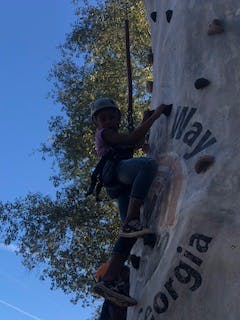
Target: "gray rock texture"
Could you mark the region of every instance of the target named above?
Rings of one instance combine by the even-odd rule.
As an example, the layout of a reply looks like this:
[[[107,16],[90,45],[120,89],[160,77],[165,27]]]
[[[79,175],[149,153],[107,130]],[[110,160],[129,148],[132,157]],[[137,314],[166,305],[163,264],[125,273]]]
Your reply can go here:
[[[163,115],[153,126],[150,136],[150,156],[156,159],[159,165],[158,174],[152,186],[141,217],[145,224],[151,227],[158,237],[154,248],[144,245],[143,239],[139,239],[131,252],[141,258],[139,269],[131,269],[131,295],[138,300],[138,305],[128,309],[128,320],[151,320],[163,319],[172,320],[235,320],[240,319],[240,158],[240,0],[213,0],[209,1],[193,0],[145,0],[146,12],[150,23],[152,38],[152,48],[154,57],[152,105],[153,109],[161,103],[173,104],[173,110],[169,118]],[[202,78],[209,80],[209,85],[196,89],[196,80]],[[168,10],[172,10],[171,16]]]

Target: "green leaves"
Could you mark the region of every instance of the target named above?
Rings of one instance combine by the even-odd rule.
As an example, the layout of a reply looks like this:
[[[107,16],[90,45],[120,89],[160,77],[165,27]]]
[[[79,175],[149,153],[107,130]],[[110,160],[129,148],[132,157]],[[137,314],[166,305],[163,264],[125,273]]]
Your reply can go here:
[[[51,278],[53,288],[61,288],[67,293],[72,295],[73,300],[83,298],[90,289],[89,283],[91,284],[96,267],[105,260],[109,253],[109,249],[112,241],[110,235],[116,235],[117,228],[115,223],[111,224],[106,222],[113,219],[113,210],[108,207],[107,203],[104,205],[98,204],[82,197],[79,192],[73,185],[57,194],[57,199],[54,201],[39,194],[29,194],[23,199],[18,199],[13,203],[7,203],[1,206],[0,217],[2,223],[1,228],[1,234],[4,235],[6,245],[15,242],[23,259],[23,263],[28,269],[32,269],[38,266],[38,270],[42,270],[42,278],[47,277]],[[102,216],[102,205],[111,214]]]

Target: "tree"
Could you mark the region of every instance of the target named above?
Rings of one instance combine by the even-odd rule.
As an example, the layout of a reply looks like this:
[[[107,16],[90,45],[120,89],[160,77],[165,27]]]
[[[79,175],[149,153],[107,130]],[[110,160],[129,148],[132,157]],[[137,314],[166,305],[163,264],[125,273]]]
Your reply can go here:
[[[0,230],[6,244],[15,243],[19,248],[19,253],[23,258],[23,264],[30,269],[41,264],[42,268],[41,280],[49,276],[53,288],[60,288],[66,293],[73,294],[72,301],[76,302],[90,292],[94,273],[99,264],[107,260],[111,246],[116,238],[119,227],[116,208],[114,202],[108,201],[97,203],[93,197],[85,198],[84,193],[88,189],[90,175],[97,160],[94,148],[94,129],[90,117],[90,105],[93,100],[101,96],[109,96],[116,100],[123,114],[126,114],[127,88],[127,77],[125,55],[125,39],[124,22],[127,8],[130,23],[131,51],[133,74],[134,100],[134,119],[138,121],[141,108],[149,103],[149,97],[145,91],[145,82],[152,72],[146,61],[146,56],[150,46],[150,38],[142,2],[129,1],[126,9],[126,2],[113,0],[99,1],[93,5],[88,1],[84,1],[84,7],[81,1],[74,1],[76,8],[76,21],[66,39],[65,43],[59,47],[62,59],[54,65],[50,73],[50,80],[52,84],[51,99],[61,105],[62,114],[50,120],[49,125],[52,140],[42,144],[40,150],[44,156],[51,156],[57,164],[58,172],[51,178],[54,184],[58,189],[54,200],[40,194],[29,194],[23,199],[17,199],[11,203],[1,204],[0,209],[1,226]],[[126,127],[126,120],[123,116],[123,127]]]

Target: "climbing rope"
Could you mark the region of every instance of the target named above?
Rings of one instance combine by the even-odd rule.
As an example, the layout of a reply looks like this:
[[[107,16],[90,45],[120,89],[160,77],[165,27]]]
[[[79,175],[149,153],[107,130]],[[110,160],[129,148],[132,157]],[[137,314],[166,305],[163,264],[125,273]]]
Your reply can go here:
[[[128,86],[128,110],[127,117],[128,125],[127,125],[129,132],[133,131],[134,128],[133,123],[133,95],[132,76],[131,56],[130,51],[130,44],[129,25],[129,20],[128,15],[129,7],[128,9],[128,4],[126,1],[125,6],[125,31],[126,51],[126,62],[127,66]]]

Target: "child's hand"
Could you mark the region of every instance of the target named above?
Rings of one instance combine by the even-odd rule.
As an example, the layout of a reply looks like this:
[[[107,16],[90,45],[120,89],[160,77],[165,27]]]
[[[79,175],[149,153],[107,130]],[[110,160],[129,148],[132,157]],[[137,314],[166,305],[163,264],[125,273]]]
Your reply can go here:
[[[159,118],[162,113],[164,113],[164,110],[165,112],[167,106],[163,104],[162,104],[156,108],[153,114],[154,118],[157,119]]]

